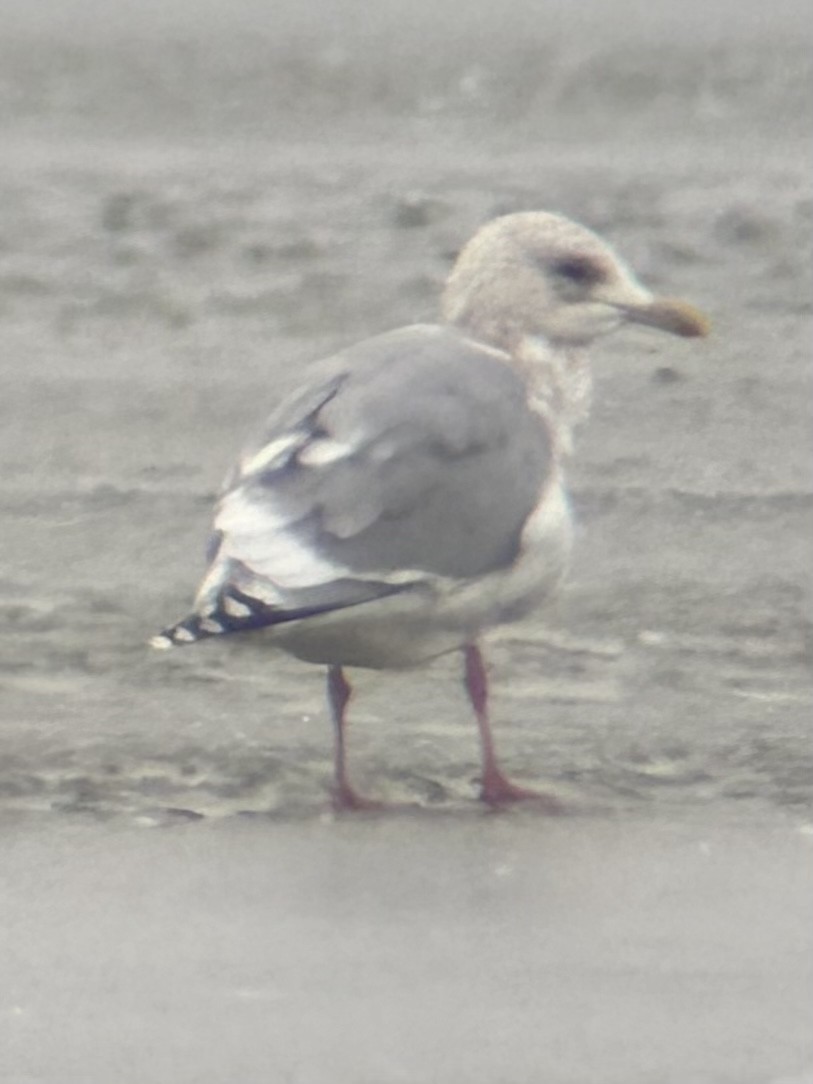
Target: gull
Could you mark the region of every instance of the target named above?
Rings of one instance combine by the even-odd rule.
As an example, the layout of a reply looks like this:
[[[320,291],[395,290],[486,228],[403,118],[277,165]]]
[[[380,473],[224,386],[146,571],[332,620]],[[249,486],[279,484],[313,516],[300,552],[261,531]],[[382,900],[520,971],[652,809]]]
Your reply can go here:
[[[686,337],[707,335],[708,320],[687,302],[654,296],[596,233],[558,214],[536,211],[505,215],[486,224],[463,248],[442,291],[442,322],[401,327],[341,350],[275,410],[229,476],[217,505],[207,569],[190,614],[150,640],[158,648],[186,645],[206,638],[255,631],[295,657],[327,666],[327,692],[335,735],[333,804],[342,811],[377,806],[356,791],[347,772],[346,713],[352,690],[345,668],[400,669],[416,667],[448,652],[462,651],[464,682],[477,723],[481,750],[480,799],[492,806],[532,797],[555,810],[557,800],[511,782],[500,767],[489,724],[487,676],[479,642],[489,629],[524,618],[548,599],[565,576],[573,533],[563,477],[575,427],[589,412],[591,377],[585,350],[593,340],[631,323]]]

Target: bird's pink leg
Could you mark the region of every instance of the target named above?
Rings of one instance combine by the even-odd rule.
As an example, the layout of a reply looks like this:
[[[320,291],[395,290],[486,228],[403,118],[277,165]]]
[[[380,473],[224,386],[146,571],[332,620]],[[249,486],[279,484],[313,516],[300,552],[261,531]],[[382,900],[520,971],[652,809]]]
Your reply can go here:
[[[482,770],[480,800],[495,807],[513,801],[532,800],[542,804],[552,812],[558,812],[561,808],[560,803],[554,798],[514,784],[504,775],[497,760],[488,717],[488,685],[485,667],[481,653],[477,645],[473,643],[465,646],[465,686],[477,720],[481,746]]]
[[[366,799],[357,793],[348,779],[346,761],[345,728],[346,724],[345,713],[346,706],[352,695],[352,688],[345,677],[342,667],[337,665],[330,665],[327,674],[327,691],[334,727],[335,744],[334,749],[334,766],[333,807],[338,811],[352,811],[380,809],[381,803]]]

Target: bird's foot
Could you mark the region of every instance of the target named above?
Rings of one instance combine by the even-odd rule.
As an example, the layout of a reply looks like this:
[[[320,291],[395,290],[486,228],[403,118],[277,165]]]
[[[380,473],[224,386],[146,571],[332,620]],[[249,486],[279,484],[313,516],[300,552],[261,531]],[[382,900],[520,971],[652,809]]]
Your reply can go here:
[[[482,779],[480,794],[480,800],[491,807],[496,808],[515,802],[529,802],[551,814],[558,814],[564,812],[564,806],[557,798],[513,783],[498,770],[493,770],[485,773]]]
[[[337,784],[333,787],[331,801],[333,810],[338,813],[349,812],[377,812],[387,808],[386,803],[373,799],[369,799],[359,794],[350,784],[346,783]]]

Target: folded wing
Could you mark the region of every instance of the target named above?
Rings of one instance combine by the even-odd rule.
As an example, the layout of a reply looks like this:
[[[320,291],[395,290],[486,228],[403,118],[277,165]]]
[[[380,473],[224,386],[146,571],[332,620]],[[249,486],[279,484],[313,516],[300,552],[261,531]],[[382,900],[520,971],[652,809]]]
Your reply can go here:
[[[465,580],[507,567],[517,555],[523,527],[536,506],[551,469],[551,443],[544,421],[527,407],[525,386],[501,354],[446,328],[418,325],[375,337],[336,356],[331,377],[286,401],[270,418],[259,441],[247,449],[221,497],[216,514],[211,566],[196,599],[196,617],[181,624],[187,632],[172,642],[277,623],[349,606],[440,579]]]

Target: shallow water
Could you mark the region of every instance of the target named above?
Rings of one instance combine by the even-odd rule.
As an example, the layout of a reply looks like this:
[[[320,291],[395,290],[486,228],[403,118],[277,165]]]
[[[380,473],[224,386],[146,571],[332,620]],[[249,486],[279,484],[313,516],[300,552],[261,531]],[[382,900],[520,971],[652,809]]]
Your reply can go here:
[[[610,1084],[699,1081],[807,1084],[809,1059],[811,841],[777,815],[735,822],[631,817],[541,822],[535,817],[442,816],[435,813],[349,821],[226,821],[146,834],[118,824],[90,831],[65,822],[49,834],[30,825],[0,843],[4,872],[0,902],[7,934],[0,1043],[14,1070],[4,1080],[134,1084],[145,1079],[199,1082],[284,1080],[311,1084],[461,1080],[469,1084],[595,1081]]]

